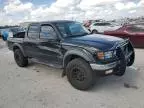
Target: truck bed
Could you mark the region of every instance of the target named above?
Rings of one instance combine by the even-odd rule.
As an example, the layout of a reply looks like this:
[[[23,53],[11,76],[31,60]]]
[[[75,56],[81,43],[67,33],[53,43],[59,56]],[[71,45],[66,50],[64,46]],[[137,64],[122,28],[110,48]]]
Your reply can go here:
[[[25,32],[21,32],[16,34],[12,37],[9,37],[7,41],[8,48],[11,50],[14,50],[12,49],[13,47],[14,42],[15,43],[19,43],[19,44],[23,43],[24,38],[25,36]]]

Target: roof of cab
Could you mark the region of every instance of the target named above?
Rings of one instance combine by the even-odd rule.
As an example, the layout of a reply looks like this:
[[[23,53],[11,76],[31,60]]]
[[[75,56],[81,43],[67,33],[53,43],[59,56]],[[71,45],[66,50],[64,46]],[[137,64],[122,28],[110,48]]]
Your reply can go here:
[[[29,24],[43,24],[56,23],[61,23],[70,22],[74,22],[70,20],[51,20],[53,21],[49,21],[37,22],[33,22]]]

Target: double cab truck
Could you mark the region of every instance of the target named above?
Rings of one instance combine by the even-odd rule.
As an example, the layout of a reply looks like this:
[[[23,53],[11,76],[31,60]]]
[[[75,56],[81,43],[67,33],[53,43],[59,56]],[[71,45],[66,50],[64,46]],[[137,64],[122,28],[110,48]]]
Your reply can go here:
[[[18,66],[22,67],[26,67],[29,62],[27,61],[32,60],[36,62],[46,64],[52,66],[56,68],[62,68],[63,70],[62,76],[67,76],[68,80],[73,87],[80,90],[86,90],[92,87],[100,76],[115,75],[120,76],[124,75],[127,66],[131,66],[134,62],[135,56],[134,49],[130,41],[126,39],[126,40],[116,37],[111,36],[107,36],[100,34],[92,34],[83,27],[80,23],[73,21],[62,20],[60,21],[55,21],[39,22],[31,23],[25,32],[21,32],[17,33],[14,37],[9,37],[7,42],[9,49],[13,51],[15,60]]]

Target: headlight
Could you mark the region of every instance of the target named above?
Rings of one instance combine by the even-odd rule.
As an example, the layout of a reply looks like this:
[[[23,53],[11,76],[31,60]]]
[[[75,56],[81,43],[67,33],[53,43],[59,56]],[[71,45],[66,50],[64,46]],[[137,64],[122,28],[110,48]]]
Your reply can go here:
[[[116,55],[116,51],[110,51],[106,52],[98,52],[97,54],[97,58],[101,60],[107,59],[111,59],[112,58]]]
[[[105,59],[109,59],[113,57],[113,51],[109,51],[104,53],[105,57],[104,55]]]

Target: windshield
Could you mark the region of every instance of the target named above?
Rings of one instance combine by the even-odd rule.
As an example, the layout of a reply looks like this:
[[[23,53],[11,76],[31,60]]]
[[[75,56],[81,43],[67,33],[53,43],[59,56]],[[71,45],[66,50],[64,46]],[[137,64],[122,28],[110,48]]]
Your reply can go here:
[[[108,23],[95,23],[94,26],[110,26],[112,24]]]
[[[65,22],[61,23],[57,23],[56,25],[59,30],[63,36],[64,37],[68,37],[81,36],[89,34],[89,31],[79,23],[75,22]]]

